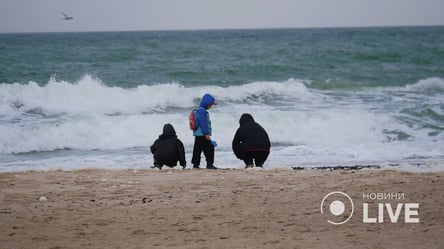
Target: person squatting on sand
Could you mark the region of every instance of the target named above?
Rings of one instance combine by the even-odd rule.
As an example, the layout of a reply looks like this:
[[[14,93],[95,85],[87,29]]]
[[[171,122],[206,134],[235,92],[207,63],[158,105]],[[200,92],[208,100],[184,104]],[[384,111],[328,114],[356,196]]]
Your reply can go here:
[[[154,166],[151,168],[156,168],[161,169],[163,165],[167,166],[172,167],[176,166],[179,160],[181,166],[185,169],[186,165],[185,152],[183,143],[177,137],[174,127],[168,123],[163,126],[163,133],[155,141],[151,147],[151,151],[153,155],[154,159]]]
[[[256,167],[262,167],[268,156],[270,151],[271,144],[267,133],[264,128],[255,121],[251,114],[245,113],[241,115],[239,122],[240,126],[237,130],[233,139],[232,144],[232,148],[234,153],[236,157],[244,161],[247,167],[245,168],[254,167],[253,159]]]
[[[217,105],[214,97],[209,94],[205,94],[202,98],[199,106],[196,110],[195,115],[196,120],[197,128],[193,130],[193,135],[195,138],[193,149],[192,161],[191,161],[194,169],[200,168],[201,154],[203,152],[206,159],[206,169],[218,169],[214,165],[214,146],[211,140],[212,130],[211,126],[211,122],[208,110],[212,108],[213,105]]]

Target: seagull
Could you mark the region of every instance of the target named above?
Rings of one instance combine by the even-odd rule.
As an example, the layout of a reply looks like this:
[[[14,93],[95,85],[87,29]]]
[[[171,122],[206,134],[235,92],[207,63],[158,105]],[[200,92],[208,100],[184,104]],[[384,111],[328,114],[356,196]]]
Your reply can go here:
[[[60,13],[64,16],[60,18],[63,20],[67,20],[66,21],[72,20],[75,18],[71,16],[69,16],[63,12]]]

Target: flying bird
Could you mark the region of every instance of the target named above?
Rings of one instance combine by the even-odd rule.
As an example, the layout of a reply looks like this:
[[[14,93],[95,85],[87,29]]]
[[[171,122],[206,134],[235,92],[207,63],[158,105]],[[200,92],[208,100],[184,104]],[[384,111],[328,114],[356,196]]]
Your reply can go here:
[[[65,21],[71,20],[75,19],[73,18],[75,17],[69,16],[63,12],[60,13],[64,16],[60,18],[63,20],[67,20]]]

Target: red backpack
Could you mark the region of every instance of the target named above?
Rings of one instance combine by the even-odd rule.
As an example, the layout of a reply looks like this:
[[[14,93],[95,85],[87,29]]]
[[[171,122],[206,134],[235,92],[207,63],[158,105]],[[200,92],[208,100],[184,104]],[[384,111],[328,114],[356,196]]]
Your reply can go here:
[[[199,107],[199,108],[194,109],[190,112],[189,117],[189,125],[190,129],[194,131],[198,129],[199,125],[198,127],[197,116],[197,110],[203,107]]]
[[[194,109],[190,112],[189,117],[189,125],[190,129],[194,131],[195,130],[198,128],[198,124],[196,119],[196,110],[198,109]]]

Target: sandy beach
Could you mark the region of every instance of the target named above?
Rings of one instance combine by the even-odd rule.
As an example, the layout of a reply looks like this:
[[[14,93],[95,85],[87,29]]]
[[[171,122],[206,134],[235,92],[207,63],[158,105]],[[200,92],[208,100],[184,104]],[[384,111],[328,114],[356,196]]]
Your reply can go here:
[[[90,169],[77,171],[0,173],[0,248],[404,248],[443,248],[444,244],[444,193],[444,172],[430,173],[415,173],[386,170],[339,171],[297,170],[161,170],[131,170],[115,171]],[[348,221],[341,225],[329,224],[331,214],[321,214],[321,202],[326,195],[334,191],[342,191],[350,196],[354,204],[354,213]],[[405,223],[405,209],[401,210],[397,222],[392,224],[386,209],[383,223],[363,223],[363,203],[367,203],[370,208],[368,218],[377,218],[378,203],[390,203],[393,210],[401,203],[419,203],[416,216],[418,223]],[[378,193],[402,193],[402,199],[365,199],[364,197],[375,197]],[[350,215],[345,212],[334,218],[343,219]]]

